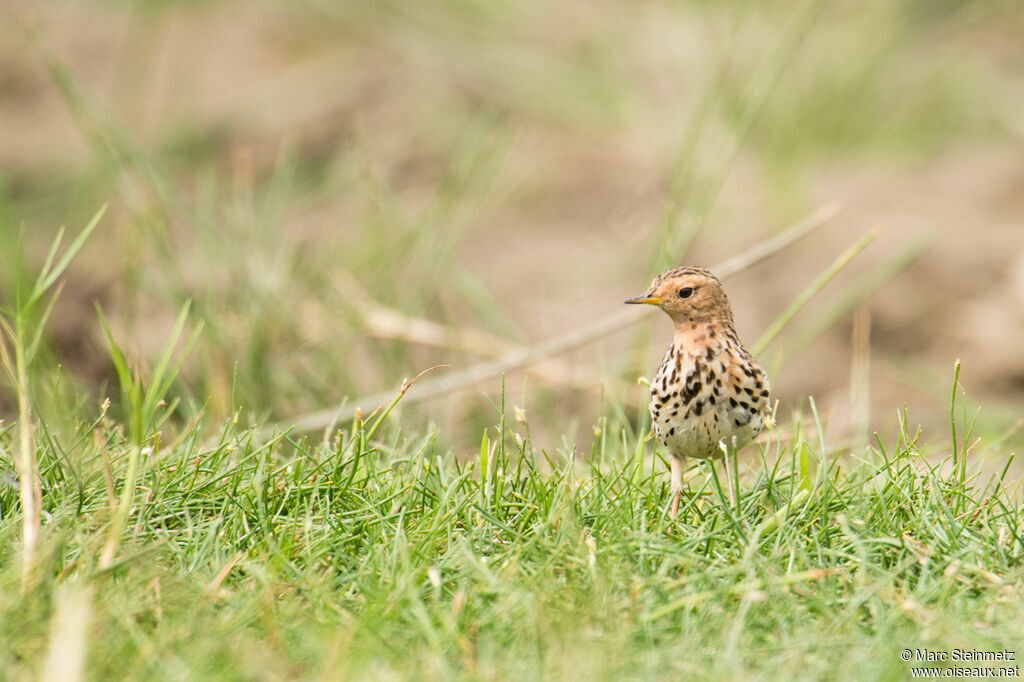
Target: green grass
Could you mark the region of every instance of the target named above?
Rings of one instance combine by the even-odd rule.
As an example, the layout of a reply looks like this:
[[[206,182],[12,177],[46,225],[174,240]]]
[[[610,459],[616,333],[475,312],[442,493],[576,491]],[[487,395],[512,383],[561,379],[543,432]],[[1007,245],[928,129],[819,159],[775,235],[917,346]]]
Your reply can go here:
[[[532,444],[522,411],[484,432],[478,459],[438,450],[435,430],[406,433],[384,411],[321,440],[282,433],[262,442],[233,424],[196,424],[170,436],[151,429],[133,443],[133,430],[103,414],[63,436],[40,428],[43,510],[42,551],[28,589],[19,589],[18,508],[14,487],[0,487],[0,668],[14,680],[38,675],[48,648],[83,651],[90,679],[254,678],[597,679],[689,677],[722,679],[904,679],[910,673],[898,654],[903,648],[1013,650],[1024,639],[1024,540],[1019,489],[1006,487],[1002,476],[963,479],[950,460],[927,459],[917,450],[918,432],[871,451],[863,459],[826,448],[812,418],[809,432],[799,420],[775,431],[791,435],[745,454],[737,508],[720,469],[701,468],[692,476],[678,520],[668,519],[667,476],[639,431],[622,414],[599,419],[593,451],[542,452]],[[3,451],[16,450],[10,426],[0,434]],[[103,562],[113,529],[121,529],[111,561]],[[133,475],[138,484],[118,502]]]

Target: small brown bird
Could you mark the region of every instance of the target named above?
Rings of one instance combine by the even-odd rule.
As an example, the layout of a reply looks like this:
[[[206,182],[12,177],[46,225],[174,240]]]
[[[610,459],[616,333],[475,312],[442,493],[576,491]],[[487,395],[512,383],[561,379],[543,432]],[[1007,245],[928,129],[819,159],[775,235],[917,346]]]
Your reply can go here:
[[[711,459],[723,456],[725,449],[733,445],[738,449],[751,442],[764,427],[770,413],[768,378],[738,339],[728,300],[718,278],[707,270],[696,267],[681,267],[658,274],[645,294],[629,299],[624,303],[656,305],[669,315],[675,326],[674,338],[651,385],[650,411],[655,435],[669,453],[671,466],[672,518],[677,515],[686,457]]]

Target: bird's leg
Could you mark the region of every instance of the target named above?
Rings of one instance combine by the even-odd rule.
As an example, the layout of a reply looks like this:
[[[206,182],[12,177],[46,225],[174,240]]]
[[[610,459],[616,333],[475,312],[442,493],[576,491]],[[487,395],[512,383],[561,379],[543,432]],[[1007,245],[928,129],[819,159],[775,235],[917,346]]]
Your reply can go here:
[[[670,456],[671,480],[670,493],[673,494],[673,501],[670,513],[671,518],[676,518],[682,489],[683,473],[685,462],[685,458],[674,456]]]
[[[734,508],[738,515],[740,511],[739,494],[739,480],[737,450],[737,441],[736,436],[733,436],[729,444],[727,456],[727,474],[730,474],[730,490]]]

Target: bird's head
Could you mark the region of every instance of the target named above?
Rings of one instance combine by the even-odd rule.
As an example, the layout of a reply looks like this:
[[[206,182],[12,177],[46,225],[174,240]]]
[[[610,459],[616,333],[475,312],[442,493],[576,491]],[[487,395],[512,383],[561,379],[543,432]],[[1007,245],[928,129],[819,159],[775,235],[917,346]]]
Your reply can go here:
[[[628,304],[649,304],[657,306],[667,313],[676,325],[688,322],[718,321],[732,323],[732,315],[726,295],[718,278],[709,271],[702,268],[688,266],[669,270],[658,275],[645,293],[625,301]]]

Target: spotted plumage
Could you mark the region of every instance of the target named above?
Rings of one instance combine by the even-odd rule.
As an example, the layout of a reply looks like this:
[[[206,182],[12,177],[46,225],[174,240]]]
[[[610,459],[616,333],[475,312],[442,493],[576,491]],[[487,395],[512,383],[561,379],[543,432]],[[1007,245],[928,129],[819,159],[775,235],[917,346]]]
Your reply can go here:
[[[655,304],[669,315],[675,325],[675,335],[651,384],[650,412],[656,437],[670,455],[673,500],[672,517],[677,514],[685,458],[714,459],[723,455],[723,445],[741,448],[753,440],[764,427],[770,412],[770,386],[766,375],[742,345],[736,332],[728,300],[719,280],[710,271],[695,267],[681,267],[657,275],[647,292],[625,302]]]

